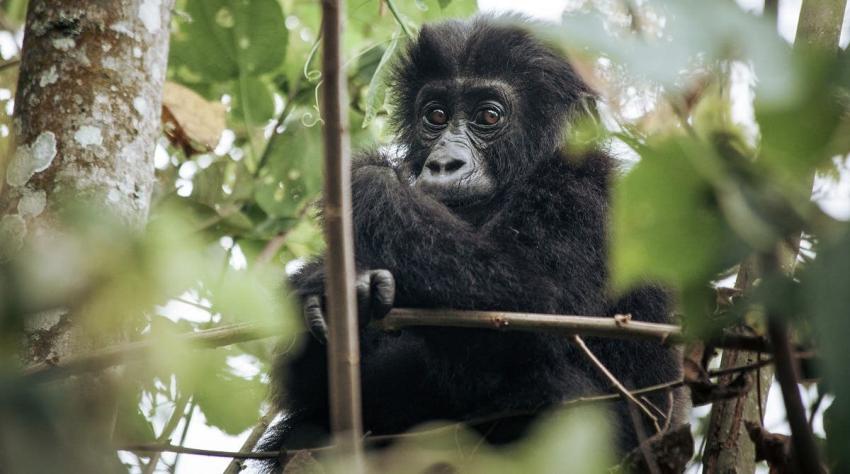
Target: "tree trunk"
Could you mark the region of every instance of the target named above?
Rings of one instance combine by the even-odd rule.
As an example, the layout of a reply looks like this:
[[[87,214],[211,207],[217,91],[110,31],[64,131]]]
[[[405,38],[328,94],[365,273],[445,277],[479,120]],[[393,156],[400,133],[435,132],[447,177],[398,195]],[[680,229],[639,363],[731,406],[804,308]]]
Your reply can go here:
[[[174,0],[30,0],[15,107],[14,130],[17,148],[7,162],[0,189],[0,234],[7,252],[17,252],[24,243],[63,233],[60,216],[76,203],[84,202],[117,217],[125,225],[141,230],[147,217],[154,180],[153,154],[159,131],[162,88],[166,70],[170,15]],[[24,364],[60,361],[99,345],[74,322],[81,316],[61,309],[27,317],[27,341],[23,353]],[[108,431],[113,411],[107,403],[100,403],[109,396],[101,381],[88,376],[69,382],[69,393],[81,395],[82,416],[95,420],[95,426]]]

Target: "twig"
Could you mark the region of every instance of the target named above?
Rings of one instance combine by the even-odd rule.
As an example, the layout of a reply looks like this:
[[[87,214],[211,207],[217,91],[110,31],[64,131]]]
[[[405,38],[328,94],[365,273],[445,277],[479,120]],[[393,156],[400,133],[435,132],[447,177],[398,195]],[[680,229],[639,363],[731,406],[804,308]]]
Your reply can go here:
[[[0,63],[0,71],[3,71],[9,68],[18,66],[21,62],[21,58],[14,58],[2,63]]]
[[[541,331],[561,332],[568,335],[577,334],[585,336],[592,336],[656,341],[665,344],[677,344],[683,342],[681,327],[675,325],[619,319],[611,316],[585,316],[542,314],[493,311],[470,311],[430,309],[394,308],[383,320],[373,323],[385,330],[396,331],[406,327],[425,326],[494,329],[502,330]],[[768,352],[770,348],[767,340],[763,337],[729,333],[712,339],[708,342],[715,348],[733,348],[757,352]]]
[[[185,422],[180,438],[178,445],[182,447],[185,443],[195,410],[197,404],[194,398],[193,398],[189,406],[187,416],[186,414]],[[180,453],[176,453],[174,460],[169,469],[170,474],[175,474],[180,458]]]
[[[630,403],[626,405],[638,439],[638,448],[645,461],[650,474],[661,474],[657,461],[652,453],[651,448],[646,442],[647,438],[642,421],[635,405]]]
[[[270,451],[250,452],[244,445],[241,450],[237,452],[205,450],[167,444],[143,444],[118,447],[119,451],[148,452],[157,451],[220,457],[230,457],[236,459],[263,459],[277,458],[282,455],[296,455],[299,451],[280,452]],[[476,425],[512,417],[533,414],[538,410],[515,410],[444,425],[428,429],[404,433],[373,436],[366,437],[364,441],[369,444],[381,444],[388,441],[439,434],[451,430],[455,430],[464,425]],[[578,398],[559,403],[557,408],[567,408],[582,405],[621,400],[624,396],[618,392]],[[640,388],[630,391],[632,395],[637,396],[672,390],[687,384],[684,379],[672,381]],[[708,372],[711,377],[755,370],[771,362],[770,358],[759,362],[738,367],[732,367]],[[330,450],[330,446],[299,450],[307,452]],[[811,354],[803,353],[799,356],[807,357]]]
[[[397,308],[391,311],[386,318],[377,324],[387,330],[396,330],[406,327],[439,325],[469,328],[558,332],[588,336],[651,340],[672,344],[681,341],[681,330],[678,326],[637,321],[619,322],[610,317],[555,315],[543,315],[524,313],[411,309]],[[52,363],[41,363],[30,366],[22,370],[23,376],[46,381],[69,375],[95,371],[139,359],[161,342],[146,339],[71,357]],[[192,345],[202,348],[212,348],[279,335],[275,326],[250,323],[242,323],[177,335],[178,344]],[[716,348],[740,348],[745,350],[767,352],[770,347],[763,338],[743,335],[725,335],[710,342]]]
[[[681,328],[675,325],[652,323],[630,320],[626,322],[610,317],[561,315],[491,311],[465,311],[434,309],[419,309],[395,308],[377,324],[384,329],[393,331],[412,326],[428,326],[474,328],[488,328],[501,330],[544,331],[562,332],[570,335],[579,333],[586,336],[620,337],[628,339],[645,339],[665,343],[671,338],[681,336]]]
[[[401,17],[395,5],[393,0],[385,0],[385,2],[399,26],[400,26],[405,36],[409,39],[413,36],[409,29]]]
[[[349,472],[359,473],[364,471],[361,434],[362,424],[357,307],[354,285],[355,275],[351,203],[351,163],[346,101],[347,80],[342,62],[342,33],[344,17],[345,0],[322,0],[322,75],[324,84],[321,110],[324,121],[324,169],[325,173],[323,200],[324,231],[327,247],[325,258],[328,329],[327,343],[328,357],[329,398],[331,433],[340,455],[347,456],[350,463]]]
[[[661,432],[661,428],[658,421],[657,417],[620,382],[614,374],[610,372],[603,362],[596,357],[581,337],[577,335],[573,335],[571,339],[584,353],[596,367],[609,381],[618,392],[627,400],[642,411],[653,423],[656,432]]]
[[[800,471],[813,474],[823,472],[819,454],[811,429],[806,418],[798,386],[794,360],[789,342],[787,325],[780,315],[768,315],[768,333],[773,343],[776,374],[776,378],[779,383],[785,404],[787,419],[791,429],[792,437],[792,446]]]
[[[86,354],[66,358],[55,363],[40,363],[29,366],[23,370],[23,376],[40,381],[47,381],[68,375],[96,371],[142,358],[149,351],[162,342],[147,339],[122,345],[113,346]],[[176,343],[190,347],[194,346],[200,348],[212,348],[269,337],[277,335],[277,331],[274,326],[248,323],[242,323],[211,329],[182,334],[175,337]]]
[[[260,439],[267,429],[269,425],[276,415],[272,409],[271,411],[263,416],[252,430],[240,449],[240,452],[250,452]],[[244,467],[244,459],[234,458],[225,470],[223,474],[237,474],[241,472]]]
[[[184,417],[186,408],[191,397],[190,395],[183,395],[178,397],[171,416],[164,426],[161,433],[157,439],[157,443],[164,443],[168,441],[182,418]],[[155,452],[151,457],[148,463],[143,470],[143,474],[153,474],[155,471],[161,456],[161,452]]]
[[[297,224],[297,221],[293,226],[269,240],[256,259],[256,263],[263,265],[269,263],[274,256],[286,242],[287,239]],[[293,218],[296,221],[300,220],[312,206],[308,204],[303,206]]]
[[[117,448],[118,451],[139,452],[168,452],[192,455],[245,459],[276,459],[281,456],[281,452],[277,451],[224,451],[193,448],[168,444],[140,444],[138,445],[130,445]],[[294,454],[300,451],[311,452],[330,449],[326,447],[321,448],[293,451],[286,451],[283,453],[289,455]]]

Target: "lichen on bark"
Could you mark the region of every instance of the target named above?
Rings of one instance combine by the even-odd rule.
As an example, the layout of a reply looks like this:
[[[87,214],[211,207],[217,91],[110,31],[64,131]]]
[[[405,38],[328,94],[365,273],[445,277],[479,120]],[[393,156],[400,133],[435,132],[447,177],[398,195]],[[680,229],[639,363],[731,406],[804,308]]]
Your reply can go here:
[[[154,179],[153,153],[159,130],[162,88],[166,68],[169,18],[173,0],[103,0],[84,2],[69,0],[32,0],[28,12],[15,114],[16,151],[6,165],[0,198],[0,215],[19,217],[5,222],[18,230],[23,219],[25,236],[56,226],[56,216],[70,200],[86,200],[104,208],[128,225],[139,229],[146,220]]]
[[[154,180],[153,158],[159,131],[162,89],[167,64],[170,14],[175,0],[30,0],[28,9],[15,107],[14,130],[17,147],[0,172],[0,229],[5,257],[27,243],[39,240],[41,236],[62,235],[61,215],[75,203],[83,202],[102,210],[132,228],[141,229],[146,221]],[[101,343],[83,332],[73,319],[80,317],[61,309],[27,317],[24,363],[58,360]]]

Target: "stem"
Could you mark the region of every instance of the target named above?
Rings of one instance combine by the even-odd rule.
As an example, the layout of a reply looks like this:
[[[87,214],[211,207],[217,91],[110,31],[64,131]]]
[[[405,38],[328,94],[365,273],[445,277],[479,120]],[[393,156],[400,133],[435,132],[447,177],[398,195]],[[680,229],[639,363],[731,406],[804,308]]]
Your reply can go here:
[[[412,309],[398,308],[393,310],[377,325],[391,331],[410,326],[447,326],[488,329],[541,331],[636,340],[653,340],[669,344],[682,343],[681,328],[673,325],[634,321],[620,322],[611,317],[595,316],[545,315],[522,313]],[[35,364],[23,369],[22,376],[39,381],[49,381],[65,376],[97,371],[141,358],[149,351],[158,347],[161,341],[145,339],[63,359],[56,362]],[[186,333],[175,337],[175,344],[198,348],[213,348],[280,335],[277,325],[264,325],[253,323],[241,323]],[[756,336],[736,335],[726,335],[708,342],[715,348],[733,348],[752,351],[767,352],[770,348],[764,339]]]
[[[191,396],[187,395],[181,395],[177,399],[171,416],[165,425],[160,435],[157,439],[157,443],[163,443],[169,440],[172,434],[185,414],[185,411]],[[161,457],[161,452],[156,452],[151,457],[148,463],[143,470],[143,474],[153,474]]]
[[[250,452],[260,439],[265,432],[275,416],[275,411],[271,411],[264,415],[253,429],[240,449],[240,452]],[[245,465],[244,459],[234,458],[225,470],[223,474],[238,474],[244,469]]]
[[[409,39],[413,36],[411,32],[406,25],[403,20],[395,5],[394,0],[385,0],[386,3],[391,13],[402,30],[405,36]]]
[[[794,458],[798,464],[799,472],[811,473],[813,474],[823,472],[818,450],[810,427],[806,418],[805,411],[798,387],[795,363],[789,341],[787,324],[779,315],[768,315],[768,332],[774,348],[774,356],[777,380],[781,388],[786,409],[786,413],[792,434],[792,447],[794,451]]]
[[[631,403],[635,407],[639,409],[652,421],[656,432],[662,432],[657,417],[620,382],[610,371],[601,360],[599,360],[586,344],[580,336],[574,335],[571,340],[578,346],[597,368],[609,381],[620,395]]]
[[[364,472],[362,446],[362,426],[358,326],[354,283],[355,275],[350,184],[351,161],[345,98],[346,86],[341,46],[344,12],[344,0],[322,0],[322,76],[324,82],[322,108],[324,123],[325,164],[324,205],[325,236],[327,244],[325,263],[326,269],[328,332],[327,343],[331,431],[340,455],[345,456],[351,464],[351,473]]]

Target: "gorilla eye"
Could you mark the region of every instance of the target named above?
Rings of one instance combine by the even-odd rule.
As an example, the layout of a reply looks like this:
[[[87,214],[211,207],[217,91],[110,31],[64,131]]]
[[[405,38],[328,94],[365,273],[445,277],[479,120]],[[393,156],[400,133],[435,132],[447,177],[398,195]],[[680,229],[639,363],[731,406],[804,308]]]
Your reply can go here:
[[[430,124],[434,125],[441,126],[446,124],[448,120],[448,114],[442,109],[436,108],[427,112],[425,119]]]
[[[499,111],[493,108],[488,108],[479,112],[476,117],[476,123],[490,126],[495,125],[501,121],[501,115]]]

